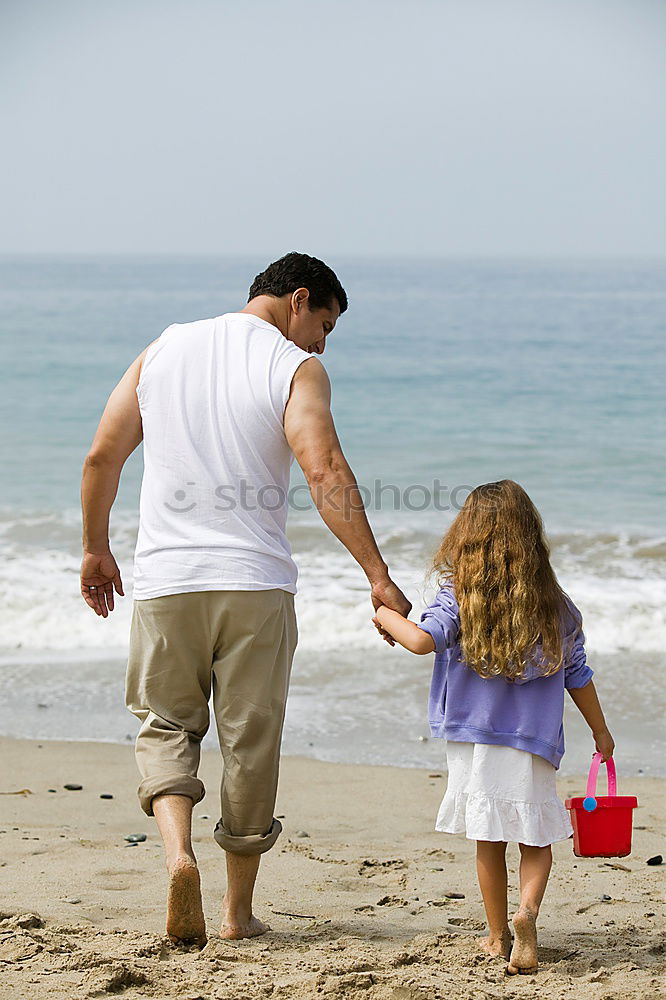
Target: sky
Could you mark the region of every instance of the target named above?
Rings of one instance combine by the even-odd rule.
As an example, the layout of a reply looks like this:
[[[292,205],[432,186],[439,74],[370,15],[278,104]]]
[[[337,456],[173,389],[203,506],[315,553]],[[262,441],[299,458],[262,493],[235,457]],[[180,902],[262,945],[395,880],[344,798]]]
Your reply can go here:
[[[666,0],[143,0],[0,0],[0,131],[5,149],[0,160],[0,252],[276,254],[295,249],[317,254],[435,256],[666,256]]]

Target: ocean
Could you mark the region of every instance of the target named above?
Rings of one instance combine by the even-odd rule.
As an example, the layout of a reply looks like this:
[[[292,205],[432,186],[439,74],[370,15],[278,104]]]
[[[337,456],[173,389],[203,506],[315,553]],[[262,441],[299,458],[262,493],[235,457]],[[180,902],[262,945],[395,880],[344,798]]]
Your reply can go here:
[[[512,477],[524,486],[544,516],[558,579],[583,612],[589,662],[613,733],[619,773],[665,774],[663,754],[666,532],[664,528],[664,369],[666,260],[419,260],[331,259],[350,297],[350,308],[332,333],[323,359],[332,381],[334,417],[346,455],[366,493],[368,514],[392,574],[413,602],[415,616],[435,592],[426,570],[433,550],[470,488],[482,482]],[[0,733],[21,738],[132,741],[139,727],[123,700],[142,459],[140,446],[125,465],[111,517],[110,538],[127,593],[107,620],[97,618],[79,595],[81,467],[108,396],[130,363],[166,326],[242,308],[252,277],[268,263],[264,258],[146,256],[52,257],[0,257],[0,329],[3,345],[0,391],[3,488],[0,503]],[[442,768],[445,746],[428,735],[426,708],[431,660],[385,646],[374,631],[364,574],[310,509],[292,509],[288,534],[299,569],[297,608],[300,636],[285,727],[284,751],[328,760]],[[567,704],[564,774],[586,771],[593,746],[581,717]],[[293,486],[304,482],[295,468]],[[212,730],[204,745],[216,745]]]

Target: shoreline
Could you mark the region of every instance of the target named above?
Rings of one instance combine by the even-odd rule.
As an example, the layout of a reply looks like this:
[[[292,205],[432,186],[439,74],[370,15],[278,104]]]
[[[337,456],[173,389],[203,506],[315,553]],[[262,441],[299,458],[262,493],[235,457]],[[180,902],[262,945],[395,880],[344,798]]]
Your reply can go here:
[[[440,771],[446,776],[446,741],[442,738],[421,734],[410,738],[409,743],[415,747],[425,745],[438,746],[435,760],[405,762],[393,761],[387,763],[370,760],[342,760],[335,749],[314,748],[308,752],[301,749],[290,749],[289,744],[294,737],[286,728],[283,739],[282,760],[293,759],[345,767],[382,768],[411,771],[427,770]],[[589,732],[573,711],[572,706],[566,705],[569,715],[567,719],[567,748],[557,773],[558,783],[577,781],[583,789],[587,779],[577,768],[573,758],[580,762],[583,745],[590,749],[590,759],[593,746]],[[86,736],[72,736],[67,738],[57,735],[26,736],[3,733],[0,737],[0,741],[21,742],[28,744],[60,744],[78,746],[85,744],[109,746],[133,750],[135,735],[127,735],[124,739],[109,737],[92,739]],[[662,765],[663,770],[653,770],[650,763],[642,760],[643,766],[639,768],[634,763],[625,768],[625,753],[620,764],[616,763],[619,785],[625,787],[632,782],[648,778],[666,782],[666,764]],[[219,754],[213,720],[202,744],[202,754]],[[659,763],[664,740],[659,737],[654,747]],[[605,770],[602,766],[599,775],[599,780],[605,788]],[[626,752],[627,742],[625,738],[622,745]],[[635,732],[633,740],[638,741],[639,734]]]
[[[257,914],[270,922],[273,933],[251,941],[223,942],[215,936],[224,886],[223,855],[211,836],[216,820],[220,760],[217,751],[203,750],[201,772],[208,793],[194,809],[194,843],[202,873],[209,943],[202,952],[173,951],[167,946],[163,927],[166,874],[156,823],[139,809],[133,746],[102,742],[40,741],[0,737],[4,774],[0,791],[2,862],[0,877],[0,997],[22,1000],[38,996],[66,1000],[79,988],[99,997],[121,990],[128,1000],[148,995],[228,1000],[268,996],[296,1000],[321,994],[384,1000],[422,1000],[447,996],[460,1000],[523,995],[527,979],[530,998],[605,997],[656,999],[666,965],[659,935],[664,923],[664,866],[650,867],[645,859],[661,852],[666,780],[654,777],[620,778],[620,792],[638,796],[631,856],[621,859],[577,859],[568,840],[554,845],[554,866],[539,922],[541,967],[536,975],[507,981],[503,963],[478,954],[475,939],[483,930],[483,909],[475,877],[473,841],[434,832],[434,820],[445,786],[445,773],[410,767],[335,764],[301,757],[283,757],[276,812],[285,827],[274,849],[262,859],[256,898]],[[508,848],[510,907],[517,903],[517,848]],[[559,795],[583,794],[583,776],[558,778]],[[131,833],[147,833],[146,842],[130,847],[124,838]],[[81,783],[81,791],[64,791],[65,783]]]

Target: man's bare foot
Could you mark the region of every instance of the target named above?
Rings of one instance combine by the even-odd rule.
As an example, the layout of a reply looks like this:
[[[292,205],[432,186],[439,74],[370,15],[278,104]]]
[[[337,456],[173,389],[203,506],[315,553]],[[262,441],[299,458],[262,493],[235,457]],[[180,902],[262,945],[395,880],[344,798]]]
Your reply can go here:
[[[523,908],[518,910],[512,919],[512,923],[515,931],[515,936],[506,972],[510,975],[535,973],[538,967],[537,948],[537,936],[535,915]]]
[[[251,916],[249,920],[243,923],[222,923],[220,930],[220,937],[223,939],[234,940],[259,936],[271,930],[271,927],[254,916]]]
[[[167,903],[167,916],[166,929],[168,937],[173,944],[195,944],[202,947],[206,944],[206,929],[202,903],[199,872],[195,861],[187,856],[179,859],[169,868],[169,881]]]
[[[236,908],[232,911],[228,906],[226,896],[223,902],[223,910],[220,934],[221,939],[234,940],[259,936],[271,930],[270,926],[253,915],[250,907]]]
[[[510,931],[507,927],[505,932],[501,937],[497,938],[490,936],[479,938],[477,940],[480,949],[491,957],[501,957],[508,960],[510,955],[512,942]]]

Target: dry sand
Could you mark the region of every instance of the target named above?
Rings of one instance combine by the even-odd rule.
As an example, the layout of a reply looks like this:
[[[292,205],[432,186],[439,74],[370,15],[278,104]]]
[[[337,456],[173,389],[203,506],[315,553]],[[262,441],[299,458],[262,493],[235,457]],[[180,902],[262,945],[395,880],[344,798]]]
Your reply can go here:
[[[133,748],[108,744],[1,740],[2,792],[31,791],[0,796],[0,997],[15,1000],[54,1000],[106,996],[238,1000],[340,996],[373,1000],[483,1000],[507,997],[589,1000],[657,999],[664,996],[663,883],[666,866],[647,867],[646,858],[663,852],[664,781],[647,778],[620,780],[620,791],[638,795],[632,856],[616,861],[574,858],[570,841],[556,846],[553,871],[540,919],[540,968],[536,975],[508,978],[503,963],[478,954],[475,939],[483,929],[483,910],[475,880],[472,842],[432,831],[446,779],[420,770],[336,765],[295,758],[283,759],[277,814],[284,814],[284,834],[262,862],[255,910],[274,928],[271,934],[250,941],[226,942],[216,936],[224,882],[222,853],[211,837],[217,814],[218,755],[205,753],[201,773],[209,794],[195,809],[194,838],[202,872],[209,942],[203,951],[173,950],[164,934],[165,869],[155,823],[138,808]],[[563,778],[560,795],[581,794],[584,779]],[[510,903],[516,907],[516,847],[510,851]],[[128,847],[125,835],[146,832],[147,842]],[[82,784],[82,791],[65,791],[68,781]],[[464,899],[448,899],[446,892],[464,893]]]

